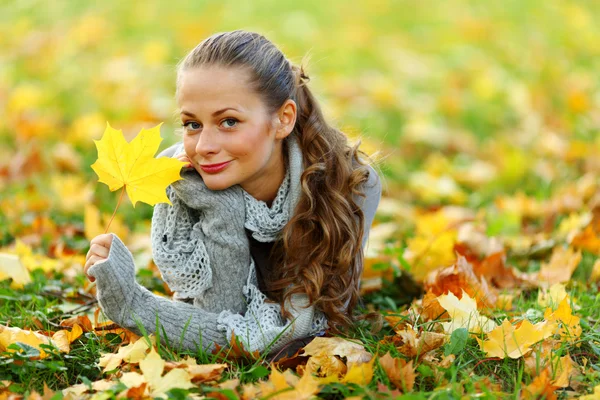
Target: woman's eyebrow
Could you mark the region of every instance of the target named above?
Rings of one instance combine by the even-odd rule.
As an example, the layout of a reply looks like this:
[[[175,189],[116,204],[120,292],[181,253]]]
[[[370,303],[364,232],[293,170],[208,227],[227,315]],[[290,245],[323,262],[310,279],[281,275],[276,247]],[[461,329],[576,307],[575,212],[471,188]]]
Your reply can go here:
[[[240,112],[238,109],[231,107],[226,107],[226,108],[219,110],[213,113],[212,116],[215,117],[224,112],[228,110],[232,110]],[[189,116],[193,118],[197,118],[194,114],[188,111],[182,110],[181,113],[182,114]]]

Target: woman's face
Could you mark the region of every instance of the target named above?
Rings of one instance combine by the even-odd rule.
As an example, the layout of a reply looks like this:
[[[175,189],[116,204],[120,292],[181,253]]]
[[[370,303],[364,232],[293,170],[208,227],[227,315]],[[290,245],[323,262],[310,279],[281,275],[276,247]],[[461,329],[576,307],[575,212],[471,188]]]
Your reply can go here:
[[[229,68],[218,66],[208,66],[182,71],[177,101],[180,108],[181,121],[184,126],[183,137],[185,152],[209,189],[214,190],[222,190],[239,183],[249,194],[260,193],[262,187],[283,174],[284,168],[281,152],[283,138],[277,128],[277,115],[268,115],[262,100],[249,88],[247,71],[239,68]],[[206,166],[227,163],[223,168],[216,167],[211,169]]]

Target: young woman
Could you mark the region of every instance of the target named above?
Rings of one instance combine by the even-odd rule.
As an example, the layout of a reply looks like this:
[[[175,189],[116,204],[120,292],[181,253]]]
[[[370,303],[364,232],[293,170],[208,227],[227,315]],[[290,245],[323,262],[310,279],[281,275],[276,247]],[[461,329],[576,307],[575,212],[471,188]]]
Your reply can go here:
[[[188,162],[181,172],[182,178],[166,188],[171,204],[157,204],[153,213],[151,233],[154,260],[175,296],[173,300],[154,295],[136,282],[133,257],[115,234],[100,235],[92,240],[85,267],[88,276],[97,282],[97,296],[104,313],[114,322],[135,332],[156,332],[163,340],[186,349],[213,350],[216,344],[226,346],[234,335],[250,351],[277,351],[301,347],[311,338],[328,329],[337,332],[355,322],[353,311],[358,301],[364,246],[382,192],[378,174],[359,157],[358,145],[351,147],[343,133],[327,124],[318,104],[307,86],[308,78],[302,68],[291,64],[274,44],[260,34],[238,30],[213,35],[199,44],[178,65],[176,94],[183,130],[183,140],[159,154]]]

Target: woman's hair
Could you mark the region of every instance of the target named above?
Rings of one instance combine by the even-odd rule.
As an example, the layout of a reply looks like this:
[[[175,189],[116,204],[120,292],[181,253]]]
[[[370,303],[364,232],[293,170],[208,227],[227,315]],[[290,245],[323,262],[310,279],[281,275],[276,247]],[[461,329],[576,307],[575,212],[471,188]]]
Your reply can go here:
[[[266,284],[270,296],[281,302],[283,315],[290,316],[283,306],[293,293],[306,293],[310,304],[324,312],[333,331],[351,325],[355,320],[353,311],[359,299],[358,285],[363,261],[362,247],[364,215],[354,198],[355,194],[364,197],[361,187],[368,179],[368,167],[358,156],[360,142],[351,147],[345,134],[327,124],[320,107],[307,85],[309,79],[302,68],[290,63],[278,48],[262,35],[242,30],[213,34],[196,46],[178,65],[177,87],[179,88],[181,72],[195,67],[215,65],[242,69],[250,72],[250,85],[261,98],[270,114],[276,113],[288,98],[297,103],[297,118],[293,133],[297,134],[304,161],[304,171],[301,176],[301,194],[294,214],[282,231],[282,239],[274,247],[272,258],[277,266]]]

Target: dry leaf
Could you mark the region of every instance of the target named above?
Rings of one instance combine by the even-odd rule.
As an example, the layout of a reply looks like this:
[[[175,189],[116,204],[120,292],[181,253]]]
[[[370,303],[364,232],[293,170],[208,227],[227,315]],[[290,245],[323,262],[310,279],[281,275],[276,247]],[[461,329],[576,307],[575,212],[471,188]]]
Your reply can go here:
[[[560,322],[560,329],[557,329],[557,333],[561,334],[561,339],[569,341],[574,341],[581,335],[582,331],[580,323],[580,318],[572,314],[572,310],[569,303],[569,299],[567,295],[560,303],[557,309],[554,311],[550,308],[546,308],[544,315],[545,319],[556,324]]]
[[[445,332],[449,334],[460,328],[465,328],[472,333],[489,332],[497,326],[495,322],[486,317],[479,314],[476,301],[470,297],[467,293],[463,291],[460,301],[452,292],[446,295],[442,295],[437,298],[440,305],[447,311],[450,316],[451,321],[442,323]]]
[[[502,358],[508,357],[516,359],[525,355],[530,351],[532,345],[552,335],[556,325],[547,321],[543,321],[534,325],[527,320],[523,320],[519,327],[515,328],[508,320],[504,320],[502,324],[487,334],[487,340],[483,340],[476,338],[482,350],[490,357],[495,357]]]
[[[406,393],[411,392],[413,389],[416,376],[412,359],[408,362],[399,358],[393,358],[388,352],[384,356],[379,358],[379,363],[394,386]]]
[[[130,343],[129,345],[123,346],[119,349],[117,353],[106,353],[101,356],[98,364],[100,367],[104,367],[103,372],[111,371],[118,367],[123,362],[134,363],[138,363],[145,358],[147,352],[155,342],[154,336],[150,336],[151,344],[150,346],[144,337],[139,338],[135,343]]]
[[[558,283],[554,283],[549,289],[541,288],[538,294],[538,304],[542,307],[549,307],[556,308],[562,301],[562,300],[568,296],[564,284]]]
[[[65,330],[61,330],[56,332],[52,335],[52,339],[61,352],[70,353],[70,344],[79,337],[80,337],[83,332],[82,328],[77,324],[75,324],[70,331]]]
[[[429,352],[442,346],[446,342],[447,338],[445,334],[427,331],[422,331],[418,333],[410,325],[406,325],[405,329],[396,331],[396,338],[395,343],[398,339],[400,343],[396,344],[398,351],[410,358],[422,357]]]
[[[23,288],[24,285],[31,282],[31,278],[29,272],[21,262],[19,256],[15,254],[0,253],[0,280],[8,279],[8,278],[12,279],[10,287],[14,289],[18,289]]]
[[[173,158],[163,157],[156,159],[154,156],[162,140],[160,136],[160,127],[162,123],[151,129],[143,129],[130,143],[126,142],[121,131],[113,129],[108,123],[101,140],[94,140],[98,151],[98,159],[91,167],[99,177],[99,181],[108,185],[110,190],[114,191],[124,186],[130,199],[134,206],[139,201],[152,205],[163,202],[171,204],[166,194],[166,187],[173,182],[181,179],[180,172],[185,163]]]
[[[484,277],[478,278],[473,271],[473,266],[460,254],[455,264],[449,267],[433,272],[429,275],[424,283],[424,289],[433,293],[438,296],[451,292],[456,296],[461,296],[463,290],[468,293],[470,297],[476,299],[480,307],[488,307],[493,308],[497,301],[497,294],[495,289],[490,288]]]
[[[333,355],[346,358],[348,365],[355,364],[365,363],[371,360],[372,355],[365,350],[363,345],[340,337],[315,337],[309,344],[304,347],[304,356]]]
[[[60,322],[60,326],[67,327],[73,327],[74,325],[78,325],[82,328],[83,332],[89,332],[93,330],[91,322],[87,315],[79,315],[64,320]]]
[[[343,383],[354,383],[362,386],[366,385],[370,383],[373,377],[373,366],[375,359],[374,357],[371,361],[362,363],[352,363],[348,371],[342,380]]]
[[[547,263],[542,263],[537,279],[548,284],[563,283],[568,282],[571,278],[572,274],[579,264],[582,258],[582,255],[580,251],[575,251],[572,247],[565,248],[561,246],[558,246],[554,248],[550,261]]]
[[[554,391],[559,388],[553,384],[548,369],[544,369],[542,373],[533,380],[532,383],[523,388],[521,395],[521,399],[535,399],[556,400],[557,398]]]
[[[50,337],[49,337],[37,332],[26,330],[16,327],[8,327],[0,324],[0,352],[8,351],[9,352],[14,352],[17,350],[8,349],[8,346],[14,343],[22,343],[35,348],[40,351],[40,358],[44,358],[49,355],[40,347],[41,344],[50,345],[57,347]]]

